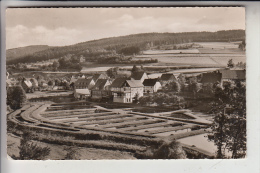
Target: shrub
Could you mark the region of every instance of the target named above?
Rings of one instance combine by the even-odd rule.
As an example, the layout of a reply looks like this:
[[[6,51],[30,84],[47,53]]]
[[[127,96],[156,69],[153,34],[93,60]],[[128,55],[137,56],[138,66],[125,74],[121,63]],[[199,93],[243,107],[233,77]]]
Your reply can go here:
[[[157,149],[157,146],[153,146],[149,147],[143,155],[144,158],[142,159],[185,159],[186,157],[186,155],[184,151],[178,142],[174,140],[175,141],[163,141],[159,142],[161,143],[159,147]]]
[[[24,132],[24,133],[20,142],[20,146],[18,147],[20,150],[19,155],[20,156],[15,159],[22,160],[41,160],[46,159],[44,158],[50,154],[50,148],[48,147],[41,147],[37,145],[37,144],[30,141],[31,139],[30,134],[28,132]]]
[[[65,155],[65,160],[76,160],[77,159],[76,155],[77,153],[72,147],[68,147],[64,149],[67,151],[66,157]]]

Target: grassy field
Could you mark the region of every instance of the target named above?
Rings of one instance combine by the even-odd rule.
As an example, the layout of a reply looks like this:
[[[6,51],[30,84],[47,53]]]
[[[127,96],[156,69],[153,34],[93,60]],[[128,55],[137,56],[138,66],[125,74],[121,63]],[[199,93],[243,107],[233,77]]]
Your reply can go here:
[[[133,60],[139,60],[158,59],[158,63],[146,64],[145,63],[144,67],[150,67],[171,66],[179,66],[179,67],[183,66],[188,65],[192,67],[200,66],[207,67],[225,67],[229,59],[233,59],[234,63],[242,62],[246,62],[245,51],[240,50],[237,43],[221,42],[195,42],[196,47],[188,49],[176,50],[151,50],[143,51],[143,55],[138,55],[133,58]],[[102,64],[92,64],[91,66],[87,65],[83,65],[83,68],[81,72],[92,72],[99,71],[97,72],[105,71],[112,67],[118,67],[122,68],[131,69],[133,65],[125,64],[117,64],[113,65],[109,64],[110,65]]]
[[[42,147],[50,147],[51,151],[49,156],[46,157],[46,159],[57,160],[64,160],[66,156],[69,151],[75,151],[75,156],[74,160],[99,160],[114,159],[118,160],[127,159],[136,159],[131,153],[120,151],[116,151],[100,149],[93,148],[77,147],[71,147],[64,145],[60,145],[52,144],[41,142],[37,142],[38,145]],[[20,145],[20,137],[15,136],[8,133],[7,138],[7,154],[12,157],[12,155],[19,156],[19,150],[18,146]]]

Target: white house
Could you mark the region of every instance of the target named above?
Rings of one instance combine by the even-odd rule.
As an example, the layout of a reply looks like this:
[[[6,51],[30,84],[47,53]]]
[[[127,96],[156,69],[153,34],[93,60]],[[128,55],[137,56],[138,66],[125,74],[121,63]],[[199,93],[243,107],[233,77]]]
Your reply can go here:
[[[90,91],[87,89],[75,89],[74,92],[74,97],[77,99],[84,100],[88,97],[90,96]]]
[[[110,87],[113,97],[113,102],[130,103],[132,103],[136,98],[137,97],[142,97],[143,95],[144,86],[140,80],[128,80],[125,78],[118,78],[114,80]]]
[[[143,83],[144,87],[144,93],[152,93],[157,92],[160,88],[161,90],[162,86],[160,82],[159,83],[158,79],[145,79]]]

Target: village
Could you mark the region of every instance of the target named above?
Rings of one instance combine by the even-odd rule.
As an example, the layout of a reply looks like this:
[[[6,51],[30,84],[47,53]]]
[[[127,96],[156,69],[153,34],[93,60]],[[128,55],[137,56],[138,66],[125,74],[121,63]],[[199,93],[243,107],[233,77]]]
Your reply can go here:
[[[157,78],[153,78],[153,74],[148,74],[144,71],[140,69],[131,72],[131,76],[129,77],[110,78],[106,73],[97,73],[92,76],[88,74],[82,74],[76,75],[72,74],[70,80],[62,79],[58,82],[54,81],[45,82],[44,80],[38,80],[35,78],[27,78],[19,79],[9,78],[7,73],[7,88],[12,86],[21,85],[26,93],[32,93],[36,91],[72,91],[76,100],[86,100],[109,101],[121,103],[130,103],[137,102],[142,97],[152,95],[158,92],[166,91],[173,91],[178,93],[181,91],[175,91],[173,86],[172,90],[166,89],[173,85],[177,85],[176,88],[184,92],[194,92],[203,94],[210,94],[209,87],[214,85],[225,86],[225,83],[232,81],[234,82],[239,81],[245,82],[245,75],[246,73],[244,69],[220,68],[216,70],[213,68],[206,72],[199,72],[199,71],[184,73],[161,73],[160,76],[156,75]],[[195,84],[196,91],[190,86]]]
[[[109,77],[109,70],[106,72],[67,74],[62,78],[54,80],[46,81],[40,77],[22,78],[15,79],[7,74],[6,86],[8,91],[17,86],[21,86],[26,94],[27,102],[20,105],[25,112],[20,112],[12,113],[8,116],[11,124],[14,123],[24,128],[43,130],[42,134],[51,133],[49,128],[55,129],[56,133],[66,133],[70,134],[71,130],[81,129],[79,135],[91,133],[99,133],[104,132],[109,136],[119,133],[125,137],[129,136],[142,137],[141,140],[152,138],[157,141],[163,138],[176,139],[180,142],[187,155],[191,158],[213,158],[215,147],[209,143],[207,135],[211,132],[210,126],[214,118],[210,112],[211,109],[210,102],[218,98],[218,89],[222,89],[229,88],[236,85],[245,84],[246,73],[245,69],[236,67],[230,58],[226,68],[220,68],[194,69],[190,69],[185,73],[175,72],[147,73],[145,69],[141,66],[134,65],[130,71],[130,76]],[[114,143],[113,147],[109,147],[102,141],[102,147],[96,144],[91,146],[105,149],[109,149],[132,152],[138,158],[142,158],[145,156],[136,153],[144,150],[139,148],[137,150],[129,149],[136,145],[140,145],[140,142],[133,142],[131,146],[118,147],[118,139],[110,141]],[[197,144],[195,139],[199,139],[204,142]],[[224,111],[228,112],[230,108],[226,107]],[[62,140],[55,138],[57,143]],[[188,138],[194,138],[192,141]],[[19,119],[20,115],[23,120]],[[134,139],[138,141],[141,139]]]

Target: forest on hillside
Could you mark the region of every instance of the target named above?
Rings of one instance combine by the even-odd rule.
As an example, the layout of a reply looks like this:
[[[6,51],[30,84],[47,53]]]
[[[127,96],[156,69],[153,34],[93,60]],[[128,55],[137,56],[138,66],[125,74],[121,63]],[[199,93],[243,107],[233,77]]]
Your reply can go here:
[[[52,59],[59,58],[68,54],[73,54],[77,56],[81,55],[85,57],[87,61],[91,61],[102,55],[117,53],[124,54],[124,52],[129,54],[129,50],[128,47],[137,47],[141,50],[145,50],[149,46],[158,46],[172,44],[179,44],[193,42],[220,42],[237,41],[241,41],[245,40],[245,30],[226,30],[228,31],[206,32],[194,32],[172,33],[146,33],[124,36],[107,38],[80,43],[74,45],[58,47],[51,47],[38,51],[31,51],[31,54],[25,54],[21,53],[20,56],[16,56],[15,58],[10,55],[10,50],[7,50],[7,65],[11,64],[22,63],[28,63],[47,60]],[[17,52],[21,48],[17,48]]]

